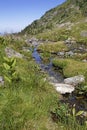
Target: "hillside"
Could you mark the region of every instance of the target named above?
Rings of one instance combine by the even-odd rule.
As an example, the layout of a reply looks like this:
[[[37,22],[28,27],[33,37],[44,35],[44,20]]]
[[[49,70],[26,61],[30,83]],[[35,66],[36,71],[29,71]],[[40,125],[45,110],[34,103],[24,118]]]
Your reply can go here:
[[[35,21],[30,25],[25,28],[21,33],[15,34],[8,34],[0,36],[0,130],[87,130],[87,14],[86,10],[87,6],[87,0],[68,0],[61,5],[54,8],[46,12],[40,19]]]
[[[55,37],[50,39],[50,36],[51,36],[56,33],[59,35],[61,35],[62,34],[66,36],[64,38],[65,40],[68,34],[72,36],[74,36],[73,32],[75,31],[75,32],[82,31],[81,34],[86,28],[85,32],[87,33],[86,31],[87,29],[87,25],[86,27],[87,21],[87,1],[85,0],[67,0],[67,1],[63,3],[63,4],[52,9],[46,12],[39,20],[35,20],[32,24],[26,27],[21,33],[23,34],[27,34],[34,35],[41,34],[39,37],[40,38],[44,39],[44,40],[48,39],[49,40],[59,40],[58,38],[56,39]],[[79,39],[78,33],[77,35],[76,33],[77,37],[75,38]],[[77,25],[78,26],[77,31],[76,29]],[[48,36],[48,33],[51,35]],[[63,32],[60,31],[62,30]],[[53,33],[51,34],[49,33]],[[42,34],[43,33],[43,36]]]

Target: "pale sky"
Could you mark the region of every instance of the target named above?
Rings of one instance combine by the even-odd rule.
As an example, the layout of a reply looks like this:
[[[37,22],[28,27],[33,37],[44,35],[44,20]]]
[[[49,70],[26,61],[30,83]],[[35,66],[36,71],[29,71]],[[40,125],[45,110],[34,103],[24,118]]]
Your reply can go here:
[[[40,18],[45,12],[52,8],[53,8],[58,5],[66,1],[64,0],[0,0],[0,32],[16,32],[20,31],[28,25],[35,20]]]

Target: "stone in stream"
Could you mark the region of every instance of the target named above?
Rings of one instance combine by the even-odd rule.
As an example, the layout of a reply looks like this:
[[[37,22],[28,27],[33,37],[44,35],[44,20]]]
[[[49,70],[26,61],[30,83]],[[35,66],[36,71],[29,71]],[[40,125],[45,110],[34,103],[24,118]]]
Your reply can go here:
[[[61,94],[71,93],[75,90],[74,86],[68,84],[58,83],[50,83],[57,89],[55,90]]]
[[[64,83],[67,84],[75,86],[85,81],[85,77],[83,75],[79,75],[77,76],[76,76],[64,79]]]

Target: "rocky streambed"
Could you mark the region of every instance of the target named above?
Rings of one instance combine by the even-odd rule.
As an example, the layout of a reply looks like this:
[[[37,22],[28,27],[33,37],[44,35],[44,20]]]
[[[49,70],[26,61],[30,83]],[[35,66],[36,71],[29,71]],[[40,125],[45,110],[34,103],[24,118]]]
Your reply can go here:
[[[75,87],[79,85],[79,84],[84,82],[85,81],[85,77],[83,75],[79,75],[72,77],[64,79],[64,76],[60,71],[58,67],[56,70],[52,63],[52,56],[49,61],[50,62],[45,63],[42,59],[39,52],[37,50],[37,45],[36,45],[33,51],[32,56],[35,60],[37,64],[39,64],[42,70],[43,71],[47,73],[48,74],[48,78],[46,79],[50,82],[49,83],[53,85],[56,90],[57,91],[61,94],[62,94],[63,99],[62,97],[61,102],[63,102],[68,103],[71,107],[72,105],[73,107],[74,103],[77,111],[82,110],[84,110],[85,116],[87,115],[87,96],[86,98],[87,94],[86,96],[78,95],[75,89],[77,88]]]

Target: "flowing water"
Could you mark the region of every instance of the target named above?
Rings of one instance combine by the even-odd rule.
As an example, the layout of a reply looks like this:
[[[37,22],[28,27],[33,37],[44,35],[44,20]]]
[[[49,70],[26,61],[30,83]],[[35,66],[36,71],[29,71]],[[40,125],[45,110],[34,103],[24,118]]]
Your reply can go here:
[[[64,79],[62,74],[57,70],[54,69],[51,61],[53,60],[51,58],[49,62],[50,63],[44,63],[41,58],[39,53],[38,52],[36,48],[35,48],[32,55],[35,60],[37,64],[39,64],[42,70],[48,73],[49,76],[54,78],[54,81],[53,82],[59,83],[63,82]]]
[[[64,79],[63,75],[58,71],[60,70],[55,70],[53,66],[52,65],[52,59],[50,59],[49,63],[44,63],[40,56],[40,55],[35,47],[32,54],[32,56],[35,60],[37,64],[39,64],[42,70],[46,72],[49,76],[49,77],[53,77],[53,81],[51,82],[58,83],[63,83]],[[63,100],[60,101],[63,102],[67,103],[71,105],[71,107],[75,104],[76,105],[76,109],[77,111],[82,110],[87,111],[87,97],[81,98],[82,97],[77,97],[77,94],[76,96],[73,92],[72,94],[64,94],[63,96]]]

